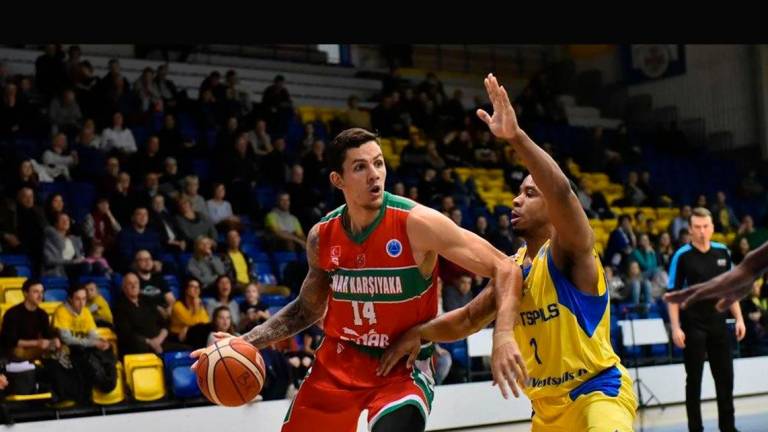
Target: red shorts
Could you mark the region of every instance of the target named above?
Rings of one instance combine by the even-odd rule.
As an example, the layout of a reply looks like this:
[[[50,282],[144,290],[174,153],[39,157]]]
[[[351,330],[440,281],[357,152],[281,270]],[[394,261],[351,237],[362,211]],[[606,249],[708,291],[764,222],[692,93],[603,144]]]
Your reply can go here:
[[[417,361],[413,370],[407,370],[403,360],[385,377],[375,376],[379,359],[352,346],[346,342],[327,338],[317,352],[316,360],[291,405],[284,421],[282,432],[330,431],[339,432],[356,432],[359,416],[363,410],[368,409],[368,426],[370,430],[381,417],[406,405],[412,405],[419,409],[426,421],[434,394],[434,382],[430,359]]]

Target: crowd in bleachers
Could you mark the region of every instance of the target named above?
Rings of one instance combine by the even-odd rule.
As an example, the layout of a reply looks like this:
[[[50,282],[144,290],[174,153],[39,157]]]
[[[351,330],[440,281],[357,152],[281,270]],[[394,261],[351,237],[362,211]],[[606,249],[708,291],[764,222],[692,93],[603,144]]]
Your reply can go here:
[[[341,195],[330,188],[324,144],[343,128],[357,126],[377,130],[388,165],[388,190],[435,208],[511,256],[521,244],[509,223],[509,209],[527,170],[510,147],[496,141],[474,115],[475,108],[489,109],[485,101],[464,102],[461,89],[448,98],[436,74],[415,85],[394,72],[384,82],[374,109],[361,109],[358,97],[350,96],[347,110],[335,111],[293,106],[286,79],[278,75],[257,102],[239,84],[236,71],[212,72],[201,84],[198,99],[190,99],[171,82],[167,64],[145,69],[132,84],[121,73],[119,59],[109,62],[109,73],[99,78],[75,45],[65,52],[51,44],[37,60],[35,76],[19,76],[0,64],[0,143],[3,174],[0,217],[0,293],[4,315],[0,336],[7,364],[39,359],[52,373],[55,397],[88,404],[90,393],[66,394],[68,346],[77,345],[90,354],[76,361],[97,364],[91,357],[128,372],[128,355],[175,353],[207,345],[213,332],[245,333],[295,297],[306,272],[304,234],[321,216],[341,203]],[[642,166],[644,153],[655,150],[636,142],[628,129],[576,131],[566,125],[545,73],[536,76],[514,102],[522,124],[579,186],[579,198],[593,223],[616,315],[635,313],[664,315],[659,297],[665,289],[670,257],[687,239],[687,216],[692,208],[672,194]],[[261,352],[271,367],[263,398],[281,398],[295,390],[313,358],[323,330],[317,326]],[[733,245],[734,262],[767,239],[768,231],[749,214],[737,214],[720,191],[710,206],[706,194],[694,204],[712,209],[720,240]],[[469,302],[486,281],[441,258],[439,264],[443,311],[453,310]],[[759,353],[766,337],[766,293],[762,286],[749,302],[750,349]],[[442,379],[461,380],[471,365],[460,342],[438,350]],[[103,376],[82,381],[106,394],[118,387],[114,378]],[[21,319],[37,321],[39,331],[8,335]],[[746,176],[743,190],[763,196],[761,178]],[[75,333],[56,323],[57,314],[84,323]],[[17,356],[21,339],[36,349]],[[449,374],[451,354],[458,372]],[[167,356],[166,365],[182,363]],[[136,397],[136,382],[127,381]]]

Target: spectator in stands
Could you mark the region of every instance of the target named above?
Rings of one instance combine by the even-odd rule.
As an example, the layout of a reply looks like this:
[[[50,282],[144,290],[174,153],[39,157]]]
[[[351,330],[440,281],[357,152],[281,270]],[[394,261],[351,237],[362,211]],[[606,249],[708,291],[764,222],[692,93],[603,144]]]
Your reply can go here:
[[[234,290],[231,279],[228,275],[224,274],[216,278],[212,288],[214,298],[209,298],[205,300],[205,306],[209,316],[213,316],[213,311],[219,307],[227,307],[231,313],[234,326],[238,325],[240,317],[239,303],[234,300]]]
[[[245,115],[251,110],[252,106],[249,89],[242,84],[236,71],[231,69],[226,72],[225,76],[226,86],[233,91],[237,101],[243,108],[242,114]]]
[[[625,268],[628,264],[628,260],[637,242],[632,226],[631,216],[624,214],[619,217],[619,225],[611,234],[605,252],[605,261],[611,265],[620,269]]]
[[[753,289],[749,296],[740,301],[742,313],[745,317],[746,331],[746,335],[741,345],[742,349],[742,355],[764,355],[766,350],[765,338],[768,333],[766,329],[768,326],[768,300],[762,294],[764,284],[764,280],[762,277],[755,280],[752,285]]]
[[[401,181],[397,181],[392,187],[392,194],[404,197],[406,196],[405,186],[403,182]]]
[[[149,172],[144,175],[144,185],[135,195],[135,202],[137,206],[151,208],[154,197],[162,194],[161,193],[159,187],[159,174],[155,172]]]
[[[371,116],[369,112],[360,108],[359,105],[359,98],[354,95],[348,97],[347,102],[347,109],[342,113],[343,124],[348,128],[352,128],[356,127],[368,130],[372,130],[371,121]]]
[[[81,125],[83,116],[79,105],[75,97],[75,92],[70,89],[65,89],[59,98],[54,98],[50,104],[48,113],[52,128],[52,134],[56,134],[59,132],[63,132],[69,135],[74,135]]]
[[[126,91],[130,91],[130,85],[127,79],[122,75],[121,66],[118,59],[114,58],[109,60],[108,65],[108,73],[102,78],[101,83],[103,88],[102,92],[107,93],[114,92],[116,86],[119,86]]]
[[[113,114],[111,127],[104,129],[102,134],[103,146],[102,150],[106,152],[115,152],[124,155],[129,155],[137,152],[137,146],[132,131],[124,127],[124,118],[122,113],[118,111]]]
[[[67,181],[71,180],[70,170],[74,168],[79,162],[78,155],[74,150],[67,152],[67,136],[63,133],[57,133],[52,137],[51,149],[47,150],[43,153],[42,160],[52,178],[57,179],[63,179]]]
[[[741,263],[746,256],[751,250],[751,248],[748,239],[745,237],[739,237],[735,243],[735,247],[733,248],[732,259],[734,265]]]
[[[592,196],[592,191],[591,184],[586,182],[583,177],[579,181],[579,187],[577,192],[577,196],[579,200],[582,207],[587,215],[588,218],[592,219],[599,218],[598,213],[592,209],[592,205],[593,201]]]
[[[95,124],[92,119],[88,118],[83,122],[83,127],[78,134],[76,140],[76,144],[85,147],[96,149],[100,149],[102,146],[102,141],[100,136],[95,133]]]
[[[9,72],[7,64],[4,62],[0,61],[0,88],[2,88],[8,83],[9,79]]]
[[[431,203],[438,198],[438,194],[436,176],[436,171],[430,167],[423,170],[423,175],[418,184],[419,196],[427,203]],[[442,211],[448,210],[453,207],[452,203],[450,207],[443,206]]]
[[[440,170],[440,177],[435,182],[436,193],[443,196],[466,195],[466,190],[456,177],[452,168],[446,167]]]
[[[679,238],[676,247],[678,248],[690,243],[690,232],[688,228],[682,228],[679,234]]]
[[[74,82],[76,77],[79,72],[79,67],[82,60],[82,51],[78,45],[71,45],[67,51],[67,59],[65,63],[65,70],[67,78],[70,83]]]
[[[313,123],[306,123],[304,126],[304,134],[299,144],[298,155],[303,156],[310,151],[313,144],[315,140],[320,139],[316,134],[315,128]]]
[[[491,235],[491,244],[498,249],[502,251],[507,255],[515,254],[520,245],[520,239],[513,235],[508,214],[503,213],[498,216],[497,230],[496,228]]]
[[[205,214],[193,210],[191,201],[185,196],[181,196],[178,201],[178,205],[179,213],[176,217],[176,224],[183,240],[185,241],[188,247],[201,236],[206,236],[210,238],[218,238],[217,232],[214,226]]]
[[[162,194],[170,198],[177,199],[180,193],[182,181],[182,177],[178,172],[178,165],[176,159],[172,157],[167,157],[164,162],[164,170],[160,179],[160,190]]]
[[[91,281],[84,284],[86,292],[86,306],[93,317],[98,327],[107,327],[112,328],[114,323],[112,312],[107,300],[99,293],[99,288],[95,282]]]
[[[109,196],[110,207],[119,223],[123,226],[127,224],[137,203],[136,196],[131,187],[131,176],[126,172],[120,172],[117,177],[117,181],[113,190]]]
[[[675,217],[670,225],[670,229],[669,229],[674,241],[679,241],[679,236],[682,229],[689,229],[689,219],[692,211],[691,206],[687,205],[682,205],[680,208],[680,212],[679,216]]]
[[[477,142],[473,147],[473,160],[475,165],[488,168],[496,168],[499,164],[499,159],[495,143],[492,142],[490,133],[487,129],[480,132]]]
[[[209,316],[204,306],[200,296],[201,292],[201,282],[193,277],[186,279],[183,285],[183,291],[182,298],[176,301],[173,305],[171,317],[170,330],[172,336],[176,341],[188,344],[192,346],[199,346],[200,344],[193,340],[195,332],[189,332],[196,326],[198,328],[210,322]],[[207,331],[204,336],[207,337]]]
[[[133,212],[131,220],[131,225],[121,230],[118,237],[118,244],[122,267],[127,268],[133,261],[137,252],[141,250],[147,250],[153,256],[160,256],[160,236],[158,232],[148,226],[149,218],[147,209],[143,207],[138,207]]]
[[[754,169],[750,169],[747,175],[743,179],[740,185],[741,192],[744,198],[748,199],[760,196],[764,192],[765,188],[760,181],[757,176],[757,171]]]
[[[462,222],[463,215],[461,210],[459,208],[455,207],[450,211],[450,219],[457,225],[461,227],[463,227]]]
[[[286,151],[286,143],[284,138],[278,138],[273,141],[273,150],[263,158],[261,164],[262,180],[267,183],[278,187],[284,185],[286,180],[289,168],[291,165],[291,158]]]
[[[140,250],[136,253],[133,265],[133,270],[139,279],[140,289],[140,294],[149,301],[152,305],[156,306],[161,316],[165,319],[170,318],[171,308],[176,299],[168,284],[159,270],[149,251],[145,250]]]
[[[443,87],[443,85],[438,78],[434,72],[428,72],[424,81],[417,86],[417,91],[426,93],[430,100],[435,101],[439,95],[444,101],[445,97],[445,93]]]
[[[491,240],[491,234],[488,223],[487,219],[483,215],[479,215],[476,219],[474,231],[477,235],[490,242]]]
[[[55,223],[45,229],[45,239],[43,255],[43,264],[42,275],[47,276],[71,277],[69,279],[74,279],[81,274],[90,272],[86,269],[84,258],[84,254],[82,242],[80,238],[70,234],[70,217],[64,212],[58,214]]]
[[[39,307],[43,300],[44,287],[40,281],[33,279],[27,279],[22,286],[24,301],[8,309],[4,314],[0,334],[6,358],[12,362],[35,361],[42,361],[42,370],[37,370],[35,380],[38,384],[42,382],[50,382],[55,400],[74,400],[80,398],[76,391],[77,385],[77,377],[74,370],[67,368],[58,360],[64,353],[60,339],[56,335],[49,321],[48,314]],[[11,379],[15,392],[22,394],[38,393],[34,384],[27,386],[22,383],[15,383]]]
[[[23,102],[18,98],[17,85],[10,83],[3,88],[3,94],[2,103],[0,103],[0,139],[10,139],[21,131],[24,121],[26,109]]]
[[[215,146],[217,152],[225,153],[231,152],[234,147],[235,141],[239,134],[238,131],[239,126],[238,123],[237,116],[233,115],[229,115],[226,119],[225,127],[220,129],[219,133],[217,135]]]
[[[166,350],[175,348],[168,339],[168,330],[164,327],[162,318],[156,306],[140,295],[140,283],[136,274],[130,272],[124,275],[122,286],[122,294],[115,303],[114,313],[115,329],[118,340],[119,350],[121,355],[152,352],[156,354],[161,354]]]
[[[260,291],[258,282],[252,282],[247,284],[244,290],[244,301],[238,306],[241,313],[239,328],[241,333],[245,333],[257,325],[261,324],[267,320],[270,316],[268,308],[264,303],[260,302]]]
[[[449,133],[444,137],[442,154],[449,166],[467,166],[471,165],[474,158],[474,152],[470,133],[464,130],[458,133],[454,131]]]
[[[641,211],[637,211],[634,215],[634,231],[637,236],[647,233],[647,219],[645,213]]]
[[[217,169],[219,173],[219,177],[227,182],[231,204],[233,212],[238,214],[249,213],[254,206],[251,193],[253,185],[257,176],[257,163],[249,147],[244,135],[240,134],[235,143],[234,150],[224,155],[218,164]]]
[[[6,192],[9,197],[13,196],[22,188],[27,187],[34,190],[38,188],[40,181],[39,177],[34,168],[32,159],[24,159],[19,164],[16,177],[12,178],[6,191]]]
[[[183,181],[183,189],[182,196],[190,201],[191,204],[194,211],[199,213],[209,218],[208,210],[204,198],[198,194],[200,185],[199,178],[195,175],[187,175]]]
[[[246,136],[248,142],[255,156],[259,159],[269,154],[272,150],[272,141],[270,136],[267,132],[267,123],[261,118],[255,120],[254,128],[247,133]]]
[[[108,157],[105,162],[104,173],[99,180],[97,187],[99,193],[103,195],[110,195],[115,189],[115,187],[118,182],[118,178],[120,173],[120,161],[115,157]]]
[[[627,282],[632,298],[633,305],[641,305],[640,300],[642,294],[643,303],[647,308],[653,300],[651,293],[651,285],[647,278],[643,274],[637,261],[630,261],[629,263],[627,275]]]
[[[278,109],[283,109],[290,108],[292,104],[291,98],[287,89],[285,86],[285,79],[282,75],[278,75],[273,79],[273,84],[269,86],[263,91],[262,98],[262,103],[264,107],[271,110]]]
[[[408,132],[402,120],[399,112],[395,104],[395,97],[396,93],[390,94],[384,96],[381,101],[371,112],[371,119],[372,127],[383,137],[406,137]]]
[[[182,252],[186,250],[186,243],[178,229],[176,221],[167,209],[165,205],[165,198],[161,193],[152,197],[152,207],[150,211],[150,226],[155,230],[160,233],[161,243],[165,250],[172,252]]]
[[[240,227],[240,218],[233,214],[232,206],[229,201],[225,200],[226,194],[226,188],[224,184],[220,183],[214,183],[212,187],[213,195],[206,203],[211,222],[217,227],[217,229],[226,231],[229,227]]]
[[[726,194],[722,191],[718,191],[716,195],[716,201],[710,209],[714,217],[716,230],[717,232],[721,232],[727,234],[735,231],[738,225],[738,221],[732,207],[726,203]]]
[[[656,251],[659,262],[659,266],[665,269],[665,271],[669,269],[671,259],[675,252],[671,238],[671,236],[668,232],[664,232],[659,235],[658,244]]]
[[[709,208],[707,207],[709,207],[707,203],[707,196],[704,194],[699,194],[697,197],[695,207]]]
[[[625,285],[623,280],[619,276],[615,274],[613,266],[605,266],[605,275],[608,293],[612,301],[621,302],[627,297],[627,293],[625,291]]]
[[[265,227],[271,235],[269,240],[273,249],[280,251],[296,251],[305,248],[306,237],[299,221],[294,215],[289,212],[291,203],[289,193],[282,192],[277,195],[277,206],[266,216],[265,223]]]
[[[33,272],[37,272],[41,268],[43,260],[42,254],[44,239],[44,229],[48,224],[42,210],[34,204],[34,193],[32,189],[26,187],[19,190],[17,197],[16,224],[18,238],[32,264]]]
[[[141,76],[137,79],[133,86],[133,90],[139,100],[141,113],[156,109],[158,107],[158,103],[163,101],[154,84],[155,74],[151,67],[145,67],[142,72]]]
[[[136,176],[142,177],[147,173],[157,173],[158,175],[163,172],[163,166],[164,156],[161,151],[161,143],[157,135],[151,135],[147,140],[146,145],[143,151],[135,153],[131,158],[132,164],[131,172]]]
[[[92,64],[88,60],[79,62],[79,69],[74,83],[74,87],[76,94],[76,98],[78,101],[84,116],[90,117],[97,115],[100,108],[101,99],[98,93],[98,89],[100,85],[100,81],[99,77],[95,76]]]
[[[418,187],[416,186],[412,186],[408,189],[407,198],[408,198],[415,202],[420,202],[419,191]]]
[[[163,101],[165,106],[171,108],[175,108],[177,104],[178,92],[176,85],[172,81],[168,79],[168,64],[163,64],[158,66],[156,75],[155,76],[153,84],[154,93],[158,95]]]
[[[444,311],[447,312],[463,307],[471,301],[473,297],[471,289],[472,285],[472,277],[465,274],[459,277],[456,284],[448,284],[444,285],[442,302]]]
[[[746,214],[742,219],[742,223],[737,232],[737,237],[746,237],[749,243],[751,249],[756,249],[768,240],[768,229],[761,227],[755,227],[754,221],[751,215]]]
[[[658,270],[658,258],[648,235],[644,233],[639,235],[638,240],[638,247],[631,253],[631,258],[639,264],[641,272],[646,279],[651,280],[655,277]]]
[[[289,182],[285,185],[285,192],[289,193],[291,204],[290,213],[296,215],[305,231],[324,215],[323,204],[318,195],[304,180],[304,171],[301,165],[295,164],[292,168]]]
[[[53,315],[52,324],[60,339],[62,344],[68,348],[70,361],[77,377],[77,385],[78,403],[87,403],[91,398],[91,392],[94,387],[103,392],[107,393],[113,390],[116,384],[117,374],[115,368],[116,360],[112,352],[110,343],[98,335],[96,322],[86,305],[87,293],[84,285],[73,285],[68,291],[67,301],[63,302],[55,311]]]
[[[186,150],[190,150],[194,153],[195,142],[190,138],[185,138],[178,128],[175,116],[170,113],[165,113],[163,120],[163,126],[157,134],[159,141],[162,145],[164,153],[174,155],[180,155]]]
[[[636,171],[629,171],[627,182],[624,186],[624,196],[622,199],[622,205],[627,206],[633,206],[635,207],[644,205],[648,197],[645,194],[638,184],[639,178]]]
[[[228,306],[220,306],[208,313],[211,317],[211,331],[208,336],[205,346],[211,346],[217,339],[213,336],[217,332],[224,332],[233,336],[239,336],[240,334],[235,329],[233,322],[234,314],[233,316]]]
[[[21,243],[16,214],[17,212],[17,206],[10,197],[4,197],[0,196],[0,251],[7,253],[24,253],[24,248]]]
[[[199,93],[201,94],[206,91],[210,90],[213,96],[218,103],[224,100],[226,87],[221,81],[221,75],[219,71],[213,70],[203,81],[199,89]]]
[[[66,82],[66,73],[64,63],[64,54],[60,45],[54,44],[46,44],[44,54],[37,58],[35,64],[35,87],[45,97],[46,102],[52,98]]]
[[[65,208],[62,194],[58,193],[53,193],[46,198],[44,210],[45,214],[47,220],[50,225],[55,225],[57,218],[60,213],[64,212]]]
[[[439,153],[437,147],[437,145],[434,140],[428,138],[426,145],[426,164],[436,170],[444,170],[447,165],[445,161]]]
[[[193,254],[187,265],[187,273],[197,279],[206,290],[210,289],[218,276],[225,275],[227,271],[223,263],[219,257],[213,254],[214,242],[212,239],[204,236],[198,236],[195,241]]]
[[[253,264],[250,257],[241,251],[241,238],[239,233],[236,229],[231,229],[227,232],[226,243],[226,248],[222,254],[221,259],[226,269],[226,274],[240,286],[244,288],[253,278],[255,279]]]
[[[104,255],[105,254],[105,250],[102,244],[98,241],[93,241],[88,248],[88,253],[84,260],[90,270],[90,274],[100,275],[104,275],[108,277],[111,277],[113,270]]]
[[[304,177],[306,181],[312,188],[321,193],[327,191],[329,187],[329,174],[328,165],[325,156],[325,142],[321,140],[317,140],[313,143],[311,151],[303,157],[301,165],[304,167]]]

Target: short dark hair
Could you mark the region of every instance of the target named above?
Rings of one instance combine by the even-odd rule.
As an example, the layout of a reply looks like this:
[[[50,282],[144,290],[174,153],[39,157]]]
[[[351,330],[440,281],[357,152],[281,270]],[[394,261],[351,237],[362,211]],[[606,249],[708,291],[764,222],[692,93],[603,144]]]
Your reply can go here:
[[[277,83],[278,82],[284,82],[285,80],[284,76],[282,75],[276,75],[273,82]]]
[[[72,284],[68,287],[67,292],[67,296],[68,298],[72,298],[76,292],[82,290],[86,290],[86,286],[92,282],[86,282],[84,283]]]
[[[366,143],[372,141],[379,143],[377,135],[371,132],[361,128],[351,128],[343,131],[336,136],[331,143],[328,150],[329,169],[338,173],[343,173],[343,163],[345,159],[347,150],[353,148],[357,148]]]
[[[32,278],[28,278],[23,283],[21,288],[23,292],[28,292],[31,287],[35,285],[43,285],[41,281],[37,279]]]
[[[627,214],[623,214],[619,216],[618,221],[620,225],[622,224],[624,220],[627,220],[631,222],[632,220],[631,216]]]

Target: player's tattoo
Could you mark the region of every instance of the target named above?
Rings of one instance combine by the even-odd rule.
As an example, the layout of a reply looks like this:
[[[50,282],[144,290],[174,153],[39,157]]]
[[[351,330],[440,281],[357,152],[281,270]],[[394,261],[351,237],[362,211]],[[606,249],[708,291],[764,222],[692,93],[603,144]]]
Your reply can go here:
[[[303,282],[299,296],[270,318],[264,323],[255,327],[243,336],[243,339],[260,348],[294,335],[300,331],[310,326],[322,318],[326,310],[330,288],[328,276],[319,266],[319,230],[317,225],[310,230],[307,240],[307,250],[309,270]]]

